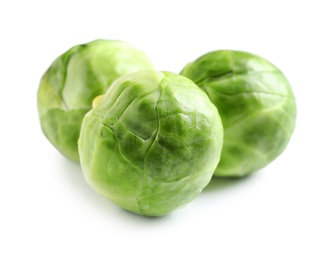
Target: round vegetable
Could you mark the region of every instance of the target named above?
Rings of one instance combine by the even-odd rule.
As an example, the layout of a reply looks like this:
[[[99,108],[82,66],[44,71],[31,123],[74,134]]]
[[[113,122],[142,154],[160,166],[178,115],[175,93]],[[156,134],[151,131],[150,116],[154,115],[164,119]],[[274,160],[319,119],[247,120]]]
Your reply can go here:
[[[289,141],[294,130],[296,117],[296,103],[290,85],[281,71],[265,59],[250,53],[235,51],[224,50],[207,53],[193,62],[186,65],[181,74],[191,79],[203,90],[207,93],[210,99],[218,108],[224,128],[224,143],[220,162],[214,174],[218,176],[225,176],[234,177],[247,175],[267,165],[283,152]]]
[[[144,53],[127,43],[120,41],[97,40],[86,44],[78,45],[72,48],[57,58],[43,76],[40,83],[37,99],[39,116],[43,132],[48,139],[62,154],[71,159],[77,161],[79,160],[77,142],[83,117],[91,108],[92,100],[97,96],[104,93],[114,80],[121,76],[135,72],[141,69],[153,69],[152,64]]]
[[[154,216],[164,215],[194,199],[209,182],[218,163],[221,151],[223,138],[223,129],[217,109],[210,101],[206,94],[187,78],[172,73],[144,70],[133,74],[122,77],[115,81],[102,98],[97,98],[94,103],[95,107],[83,119],[79,141],[80,160],[86,181],[100,194],[127,210],[141,215]]]

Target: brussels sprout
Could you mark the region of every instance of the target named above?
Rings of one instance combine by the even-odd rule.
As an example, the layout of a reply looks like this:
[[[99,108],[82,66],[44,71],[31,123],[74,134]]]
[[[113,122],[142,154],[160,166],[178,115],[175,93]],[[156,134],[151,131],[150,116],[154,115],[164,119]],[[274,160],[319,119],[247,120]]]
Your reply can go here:
[[[164,215],[194,199],[209,182],[218,163],[221,151],[223,138],[223,129],[217,109],[210,101],[206,94],[187,78],[172,73],[144,70],[120,78],[114,82],[103,97],[94,101],[95,106],[83,119],[79,141],[80,160],[86,181],[100,194],[125,209],[141,215],[154,216]]]
[[[114,80],[121,76],[135,72],[141,69],[153,69],[152,64],[144,53],[127,43],[120,41],[97,40],[86,44],[78,45],[72,48],[57,58],[43,76],[40,83],[37,100],[40,120],[43,132],[48,139],[62,154],[71,159],[77,161],[79,160],[78,153],[77,142],[83,117],[91,108],[93,98],[104,93]]]
[[[267,165],[282,153],[289,141],[294,130],[296,117],[296,103],[290,85],[281,71],[265,59],[250,53],[235,51],[224,50],[207,53],[191,63],[187,64],[180,74],[192,79],[199,87],[207,93],[210,99],[217,107],[221,117],[224,129],[224,142],[221,159],[214,175],[221,176],[237,177],[246,175]]]

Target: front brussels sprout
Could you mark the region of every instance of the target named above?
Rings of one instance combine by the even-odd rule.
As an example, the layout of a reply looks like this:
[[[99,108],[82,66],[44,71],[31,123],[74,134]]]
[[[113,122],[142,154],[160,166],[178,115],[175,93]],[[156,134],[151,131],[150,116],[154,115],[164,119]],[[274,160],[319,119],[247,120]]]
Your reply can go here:
[[[45,135],[48,139],[62,154],[71,159],[77,161],[79,160],[77,142],[83,117],[91,108],[92,100],[97,96],[104,93],[114,80],[121,76],[135,72],[141,69],[153,69],[153,66],[145,54],[129,44],[121,41],[97,40],[89,43],[75,46],[57,58],[43,76],[40,83],[37,97],[38,109],[42,130]]]
[[[122,77],[115,81],[102,98],[98,98],[94,103],[95,107],[83,119],[79,141],[80,160],[86,181],[100,194],[127,210],[141,215],[154,216],[164,215],[194,199],[209,182],[219,161],[223,138],[223,129],[217,109],[210,101],[206,94],[187,78],[168,72],[159,72],[144,70],[133,74]]]
[[[289,141],[294,130],[296,118],[296,103],[290,85],[280,70],[263,58],[250,53],[235,51],[222,50],[208,53],[191,63],[187,64],[180,74],[192,79],[197,85],[207,93],[210,99],[217,107],[221,117],[224,129],[224,142],[221,159],[214,175],[234,177],[246,175],[267,165],[283,152]]]

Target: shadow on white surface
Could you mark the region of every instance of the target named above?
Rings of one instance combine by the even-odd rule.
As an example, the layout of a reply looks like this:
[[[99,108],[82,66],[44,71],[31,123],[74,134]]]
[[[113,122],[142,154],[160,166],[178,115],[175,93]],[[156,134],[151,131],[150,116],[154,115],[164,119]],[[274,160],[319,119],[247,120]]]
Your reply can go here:
[[[245,185],[250,182],[259,175],[262,173],[258,171],[243,177],[238,178],[230,177],[232,178],[226,177],[217,177],[213,176],[210,182],[203,190],[204,193],[219,192],[226,190],[235,188],[242,185]]]
[[[61,177],[61,181],[66,190],[69,190],[69,195],[73,197],[75,203],[76,203],[81,207],[83,212],[86,212],[91,215],[98,214],[102,217],[122,222],[128,225],[136,225],[134,224],[148,225],[152,223],[156,225],[160,223],[166,223],[171,221],[176,218],[185,217],[184,214],[190,213],[192,205],[198,201],[190,203],[180,208],[165,216],[159,217],[147,217],[138,215],[130,212],[123,209],[101,196],[88,185],[84,178],[82,170],[79,164],[71,161],[59,155],[57,163],[59,173]],[[260,170],[245,177],[239,178],[223,178],[213,177],[209,184],[204,189],[200,197],[209,201],[214,200],[217,195],[222,193],[225,194],[232,192],[237,188],[241,193],[240,189],[249,187],[253,185],[254,181],[259,180],[260,177],[266,174]]]

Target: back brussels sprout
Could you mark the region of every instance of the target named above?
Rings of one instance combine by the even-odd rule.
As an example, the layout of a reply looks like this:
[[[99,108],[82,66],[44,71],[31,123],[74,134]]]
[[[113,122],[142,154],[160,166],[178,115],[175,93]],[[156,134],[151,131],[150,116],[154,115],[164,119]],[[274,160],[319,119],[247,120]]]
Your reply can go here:
[[[95,97],[104,93],[107,89],[118,77],[135,72],[141,69],[153,69],[153,66],[146,55],[141,51],[129,44],[121,41],[107,40],[96,40],[86,44],[77,45],[58,57],[51,65],[42,77],[39,88],[37,99],[38,109],[41,125],[43,132],[50,142],[65,156],[75,161],[79,161],[77,142],[83,117],[91,108],[92,101]]]
[[[281,71],[268,61],[254,54],[238,51],[221,50],[208,53],[186,65],[180,74],[193,80],[202,90],[206,92],[212,102],[217,107],[221,117],[224,129],[224,141],[220,162],[214,174],[218,176],[230,176],[234,177],[247,175],[267,165],[281,154],[287,145],[295,128],[296,114],[296,105],[294,96],[289,83]]]

